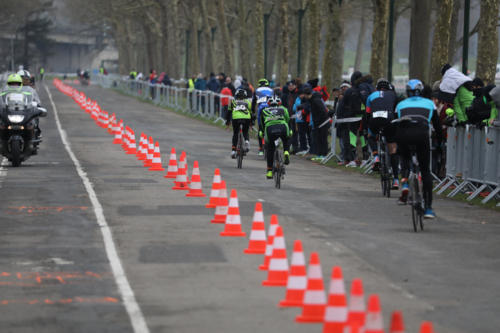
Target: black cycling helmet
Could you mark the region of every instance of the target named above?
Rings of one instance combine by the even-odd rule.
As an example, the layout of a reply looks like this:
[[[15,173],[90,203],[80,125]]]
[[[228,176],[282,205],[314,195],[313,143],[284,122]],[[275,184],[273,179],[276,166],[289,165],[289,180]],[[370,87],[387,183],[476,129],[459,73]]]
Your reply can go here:
[[[271,96],[269,96],[267,100],[267,104],[270,106],[279,106],[281,104],[281,100],[279,96],[275,95]]]
[[[383,90],[381,89],[388,90],[392,90],[392,88],[393,88],[391,84],[388,80],[384,78],[380,78],[377,82],[376,86],[376,90]]]
[[[308,84],[304,84],[301,89],[300,93],[303,94],[304,94],[308,95],[312,93],[312,87]]]
[[[239,99],[243,99],[247,98],[247,92],[243,89],[237,89],[235,93],[235,98]]]

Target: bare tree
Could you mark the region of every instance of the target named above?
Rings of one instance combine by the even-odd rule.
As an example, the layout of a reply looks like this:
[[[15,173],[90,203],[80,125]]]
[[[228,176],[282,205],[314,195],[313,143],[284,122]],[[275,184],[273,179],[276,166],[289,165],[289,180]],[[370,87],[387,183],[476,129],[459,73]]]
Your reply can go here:
[[[328,0],[325,12],[327,15],[327,26],[325,54],[323,58],[323,68],[322,73],[323,83],[329,88],[339,85],[342,80],[342,74],[344,55],[344,27],[343,14],[344,4],[339,2],[338,0]]]
[[[283,84],[287,81],[289,70],[289,46],[288,23],[288,0],[281,0],[280,7],[280,18],[281,34],[282,50],[280,60],[281,65],[280,72],[279,83]]]
[[[217,0],[217,6],[219,26],[220,30],[221,30],[222,36],[223,45],[225,53],[224,62],[224,70],[229,73],[233,71],[232,47],[231,39],[230,39],[228,27],[226,18],[224,0]]]
[[[387,44],[388,25],[389,7],[389,0],[373,0],[373,4],[375,11],[372,38],[372,45],[370,67],[370,74],[376,79],[383,77],[385,75]]]
[[[308,73],[307,77],[310,79],[316,78],[318,76],[318,72],[320,36],[320,28],[321,18],[319,12],[319,5],[317,0],[309,0],[309,30],[308,39],[309,43],[307,52],[308,58]]]
[[[497,27],[499,8],[499,0],[481,0],[480,15],[478,34],[478,51],[476,72],[476,76],[482,78],[486,83],[493,84],[495,83],[496,65],[499,53],[498,49],[499,45],[498,40],[498,31]]]
[[[361,10],[360,25],[360,30],[358,36],[356,51],[355,57],[354,68],[356,70],[360,70],[363,54],[363,50],[364,46],[367,27],[367,10],[365,6],[362,6]]]
[[[429,57],[429,41],[431,21],[430,22],[431,16],[431,4],[430,0],[419,0],[417,1],[412,1],[411,16],[410,44],[409,61],[409,74],[410,78],[416,78],[424,80],[428,77]]]
[[[434,29],[434,33],[431,57],[430,84],[440,79],[441,76],[440,69],[448,60],[449,52],[450,29],[449,29],[451,21],[454,3],[454,0],[437,0],[439,13],[436,25]]]

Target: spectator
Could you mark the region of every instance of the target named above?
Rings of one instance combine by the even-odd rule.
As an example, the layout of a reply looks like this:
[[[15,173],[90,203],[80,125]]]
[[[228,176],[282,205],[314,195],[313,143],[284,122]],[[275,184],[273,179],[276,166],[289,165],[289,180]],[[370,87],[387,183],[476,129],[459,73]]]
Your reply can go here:
[[[213,72],[211,74],[210,72],[209,82],[208,80],[207,86],[208,90],[209,90],[216,93],[220,91],[220,83],[218,79],[216,77]]]
[[[222,113],[221,117],[224,119],[227,119],[228,108],[229,102],[230,104],[230,99],[226,97],[224,97],[222,98],[221,99]],[[223,95],[229,96],[233,96],[232,90],[226,84],[222,89],[220,93]]]
[[[172,84],[172,82],[168,75],[169,74],[165,74],[162,81],[160,82],[166,86],[171,86]]]
[[[312,159],[320,162],[328,153],[328,131],[330,122],[328,121],[329,119],[327,109],[322,98],[321,92],[313,91],[309,87],[303,91],[305,100],[309,101],[310,107],[310,113],[312,117],[313,129],[313,140],[315,143],[317,156]]]
[[[196,80],[194,84],[195,88],[195,90],[201,91],[205,91],[207,88],[207,82],[206,80],[201,73],[199,73]],[[205,112],[205,95],[203,94],[197,94],[197,105],[201,104],[201,108],[203,113]]]
[[[294,103],[293,108],[293,113],[291,113],[295,115],[295,120],[297,128],[297,134],[298,138],[299,150],[297,154],[301,155],[305,155],[309,150],[308,145],[311,141],[309,127],[307,119],[304,119],[300,106],[301,104],[306,110],[305,114],[309,114],[310,110],[309,105],[306,101],[304,97],[304,89],[302,85],[298,89],[298,95]]]
[[[442,76],[442,80],[440,84],[441,99],[445,101],[453,104],[453,110],[454,112],[449,115],[455,115],[458,124],[462,125],[466,123],[467,121],[466,109],[471,105],[474,98],[472,91],[472,79],[453,68],[449,64],[445,64],[441,70]]]
[[[230,76],[227,76],[225,79],[225,86],[226,86],[230,89],[232,93],[231,95],[234,96],[234,94],[236,90],[232,82],[232,80]]]
[[[157,74],[155,70],[151,68],[149,77],[150,89],[150,93],[151,99],[155,99],[155,95],[156,91],[154,85],[156,84],[157,80]]]
[[[299,147],[298,138],[298,133],[296,123],[296,119],[293,107],[299,94],[295,79],[288,82],[283,88],[281,97],[282,103],[287,109],[290,116],[289,127],[292,131],[291,144],[292,149],[291,153],[295,154],[300,151]]]

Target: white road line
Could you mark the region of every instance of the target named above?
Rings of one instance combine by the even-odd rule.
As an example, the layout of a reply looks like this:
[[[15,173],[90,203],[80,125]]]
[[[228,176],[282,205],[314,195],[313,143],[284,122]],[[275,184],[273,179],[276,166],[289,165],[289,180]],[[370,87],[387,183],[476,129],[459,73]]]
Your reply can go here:
[[[0,187],[1,189],[4,178],[6,178],[8,169],[6,167],[8,163],[8,159],[4,157],[1,162],[0,165]]]
[[[149,331],[145,319],[137,302],[133,291],[129,283],[124,270],[115,245],[111,229],[107,223],[103,211],[102,207],[93,188],[93,186],[71,148],[66,132],[62,127],[58,116],[58,112],[49,89],[45,85],[45,89],[49,97],[53,109],[57,127],[64,145],[68,153],[74,164],[78,174],[81,178],[93,206],[97,222],[100,228],[102,234],[107,256],[110,262],[113,274],[135,333],[148,333]]]

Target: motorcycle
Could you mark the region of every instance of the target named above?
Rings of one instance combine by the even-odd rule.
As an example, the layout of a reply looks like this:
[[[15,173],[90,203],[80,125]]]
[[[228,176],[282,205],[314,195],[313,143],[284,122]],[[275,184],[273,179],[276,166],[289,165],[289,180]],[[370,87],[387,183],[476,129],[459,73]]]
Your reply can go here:
[[[33,100],[31,95],[20,92],[8,92],[2,99],[2,104],[0,107],[0,153],[7,158],[12,164],[12,166],[17,167],[31,156],[37,154],[38,145],[43,141],[39,138],[38,117],[46,117],[47,113],[46,109],[38,106]]]

